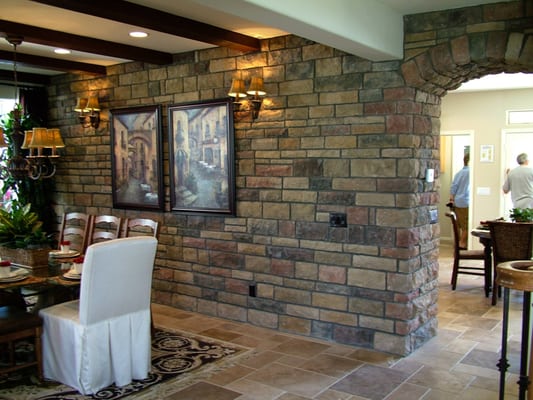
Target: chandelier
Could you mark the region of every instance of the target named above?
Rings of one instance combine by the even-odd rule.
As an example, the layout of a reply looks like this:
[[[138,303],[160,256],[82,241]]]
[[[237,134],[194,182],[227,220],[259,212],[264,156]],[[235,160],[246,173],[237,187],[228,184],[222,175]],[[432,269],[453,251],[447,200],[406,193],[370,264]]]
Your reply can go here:
[[[12,122],[12,130],[9,139],[9,144],[5,139],[3,129],[0,127],[0,148],[10,148],[11,152],[7,158],[2,157],[4,160],[4,164],[0,169],[0,178],[3,179],[10,177],[18,181],[22,180],[28,177],[35,180],[50,178],[55,175],[57,159],[58,159],[57,149],[65,146],[58,128],[50,129],[39,127],[24,132],[21,124],[22,112],[19,105],[16,104],[11,114]],[[18,94],[17,63],[17,46],[22,43],[22,37],[16,36],[7,36],[6,39],[14,48],[14,59],[13,66],[15,89],[15,101],[17,100]]]

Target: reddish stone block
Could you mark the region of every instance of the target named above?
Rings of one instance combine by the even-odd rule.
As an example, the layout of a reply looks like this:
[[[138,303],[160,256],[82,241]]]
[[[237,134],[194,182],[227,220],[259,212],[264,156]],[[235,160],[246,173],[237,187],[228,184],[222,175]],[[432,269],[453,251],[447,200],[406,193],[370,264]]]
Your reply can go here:
[[[294,273],[295,269],[294,261],[277,259],[272,259],[271,270],[272,273],[279,276],[292,277],[294,277]]]
[[[256,165],[256,174],[259,176],[265,176],[269,177],[278,176],[292,176],[293,173],[291,165]]]
[[[386,133],[411,133],[413,128],[413,121],[412,116],[406,115],[390,115],[386,117]]]

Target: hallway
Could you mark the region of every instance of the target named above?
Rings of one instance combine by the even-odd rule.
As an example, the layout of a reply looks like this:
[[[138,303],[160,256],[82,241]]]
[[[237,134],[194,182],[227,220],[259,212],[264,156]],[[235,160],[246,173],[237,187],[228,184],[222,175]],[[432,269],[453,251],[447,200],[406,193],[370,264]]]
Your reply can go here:
[[[457,291],[451,291],[449,283],[453,256],[450,248],[441,244],[439,291],[438,335],[408,357],[401,358],[368,350],[279,333],[245,324],[222,320],[153,304],[155,326],[188,331],[234,343],[254,349],[253,354],[237,361],[234,365],[185,387],[178,385],[174,391],[170,390],[163,394],[150,391],[128,398],[145,399],[162,398],[166,399],[289,400],[317,399],[322,400],[360,400],[364,399],[385,400],[458,400],[479,399],[490,400],[498,398],[499,373],[496,366],[499,356],[502,304],[493,307],[483,295],[483,277],[459,275]],[[521,313],[521,292],[512,292],[509,355],[512,374],[508,377],[506,400],[517,399],[518,348],[520,341]]]

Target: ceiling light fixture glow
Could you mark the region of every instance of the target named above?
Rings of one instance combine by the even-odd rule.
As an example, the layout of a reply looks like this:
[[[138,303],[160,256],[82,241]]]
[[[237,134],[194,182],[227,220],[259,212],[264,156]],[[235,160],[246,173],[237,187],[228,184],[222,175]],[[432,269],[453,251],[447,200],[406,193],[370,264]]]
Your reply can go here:
[[[144,38],[148,36],[149,35],[145,32],[139,31],[133,31],[129,33],[130,38],[131,37],[138,38]]]
[[[61,48],[58,48],[54,50],[54,53],[59,54],[70,54],[71,52],[70,50]]]

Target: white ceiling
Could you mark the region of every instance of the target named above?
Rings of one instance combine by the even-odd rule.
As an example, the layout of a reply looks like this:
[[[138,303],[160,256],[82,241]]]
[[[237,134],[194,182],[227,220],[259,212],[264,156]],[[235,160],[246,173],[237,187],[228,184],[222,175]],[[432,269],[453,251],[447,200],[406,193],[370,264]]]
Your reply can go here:
[[[130,2],[156,9],[257,38],[264,39],[291,33],[375,61],[401,58],[403,53],[403,15],[498,2],[502,0],[294,0],[198,0],[129,0]],[[174,54],[213,47],[213,45],[141,28],[149,34],[147,39],[132,39],[127,33],[140,28],[133,26],[37,3],[29,0],[1,0],[0,18],[9,21],[161,51]],[[106,66],[129,61],[112,57],[73,51],[68,55],[56,55],[51,47],[24,42],[17,48],[18,52]],[[56,71],[27,68],[20,66],[20,71],[56,74]],[[0,40],[0,50],[12,51],[13,47],[6,40]],[[12,63],[0,61],[0,69],[12,69]]]

